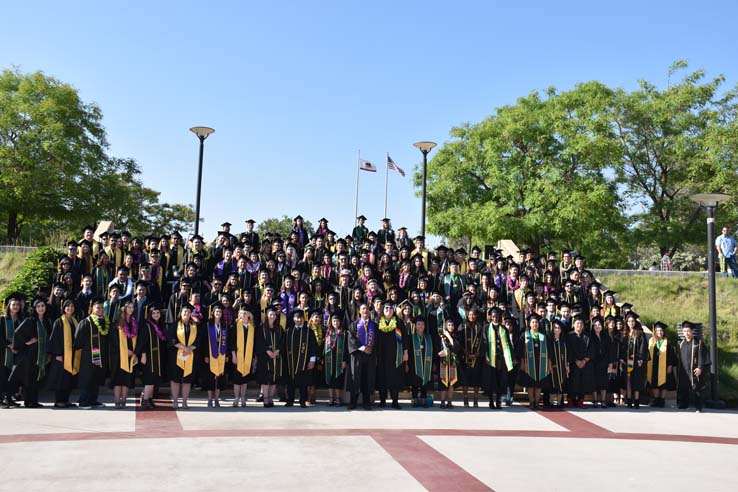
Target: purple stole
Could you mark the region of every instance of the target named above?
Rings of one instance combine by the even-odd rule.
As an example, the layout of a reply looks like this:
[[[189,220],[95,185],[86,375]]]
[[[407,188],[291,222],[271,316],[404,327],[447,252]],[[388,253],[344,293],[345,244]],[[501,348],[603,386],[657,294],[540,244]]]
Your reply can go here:
[[[225,326],[220,326],[221,336],[220,345],[218,342],[218,338],[216,333],[216,329],[214,325],[209,325],[208,327],[210,347],[211,357],[214,358],[218,358],[219,356],[227,354],[227,330]]]
[[[362,346],[373,347],[376,333],[377,326],[373,321],[369,320],[365,323],[363,319],[359,318],[357,321],[357,334],[360,342]]]

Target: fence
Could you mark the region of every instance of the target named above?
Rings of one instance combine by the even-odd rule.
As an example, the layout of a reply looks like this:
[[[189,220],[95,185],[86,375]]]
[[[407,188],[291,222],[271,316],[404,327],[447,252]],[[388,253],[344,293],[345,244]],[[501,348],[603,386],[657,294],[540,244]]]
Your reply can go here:
[[[37,247],[27,246],[4,245],[0,245],[0,253],[30,253],[37,249]]]
[[[707,271],[660,271],[638,270],[628,270],[606,269],[590,269],[596,277],[600,275],[615,275],[638,276],[655,276],[672,277],[695,276],[707,277]]]

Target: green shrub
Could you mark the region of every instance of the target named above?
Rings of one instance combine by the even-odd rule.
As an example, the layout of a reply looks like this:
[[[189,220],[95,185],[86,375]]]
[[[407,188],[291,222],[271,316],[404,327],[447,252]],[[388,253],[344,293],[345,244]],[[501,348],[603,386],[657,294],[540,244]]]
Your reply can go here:
[[[0,299],[3,299],[12,292],[20,292],[31,298],[35,295],[39,288],[44,288],[50,286],[59,259],[63,253],[58,249],[51,247],[42,247],[29,254],[22,269],[18,274],[6,287],[0,295]]]

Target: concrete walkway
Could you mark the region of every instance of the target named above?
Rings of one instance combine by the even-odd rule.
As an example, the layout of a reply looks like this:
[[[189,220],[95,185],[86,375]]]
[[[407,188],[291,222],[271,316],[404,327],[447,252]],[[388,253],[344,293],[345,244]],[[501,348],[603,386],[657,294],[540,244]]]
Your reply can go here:
[[[533,412],[518,404],[495,412],[487,408],[421,409],[350,411],[318,405],[307,409],[276,407],[268,410],[253,401],[245,408],[208,409],[203,400],[191,400],[192,409],[175,411],[164,407],[153,411],[140,411],[131,401],[128,409],[60,410],[49,408],[0,410],[0,443],[4,480],[0,482],[0,491],[96,490],[223,490],[242,488],[253,490],[341,490],[520,491],[618,491],[647,484],[660,490],[735,490],[732,468],[738,459],[738,412],[707,410],[704,414],[670,409],[595,409]]]

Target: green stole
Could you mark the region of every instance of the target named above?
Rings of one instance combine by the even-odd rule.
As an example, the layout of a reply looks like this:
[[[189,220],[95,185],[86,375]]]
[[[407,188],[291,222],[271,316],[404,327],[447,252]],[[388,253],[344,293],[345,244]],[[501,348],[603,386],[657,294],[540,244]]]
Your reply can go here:
[[[421,378],[423,385],[427,384],[430,380],[431,376],[432,354],[432,340],[429,334],[426,331],[421,337],[416,331],[412,336],[414,355],[414,369],[416,376]],[[423,355],[423,350],[425,350],[425,355]],[[421,341],[423,345],[421,349]]]
[[[303,325],[300,329],[293,327],[290,334],[290,342],[288,345],[288,351],[287,355],[289,372],[290,377],[294,378],[297,372],[303,371],[306,366],[307,356],[307,349],[308,339],[310,331],[309,327]],[[295,344],[295,332],[299,331],[299,337],[297,347]],[[305,335],[305,339],[303,341],[303,335]]]
[[[330,384],[331,379],[334,377],[340,377],[344,371],[342,363],[342,359],[344,351],[345,341],[344,331],[342,330],[339,334],[334,334],[335,338],[335,348],[331,348],[330,343],[326,342],[324,351],[325,355],[325,366],[324,370],[325,372],[326,384]],[[336,353],[336,366],[333,365],[333,353]]]
[[[12,345],[13,338],[15,329],[15,324],[13,321],[12,317],[9,316],[4,318],[5,324],[5,328],[6,342]],[[4,353],[4,366],[9,370],[11,370],[13,366],[13,352],[10,347],[6,347]]]
[[[507,330],[502,325],[494,326],[491,322],[488,326],[488,355],[491,367],[496,367],[496,339],[499,335],[503,351],[503,355],[508,371],[512,370],[513,364],[510,344],[506,333],[501,335],[497,331]]]
[[[44,378],[46,367],[46,353],[47,337],[46,330],[41,320],[37,319],[36,322],[37,340],[38,338],[37,347],[37,355],[38,375],[37,380],[40,381]]]
[[[534,335],[531,330],[527,330],[525,336],[528,373],[531,378],[536,381],[541,381],[547,376],[547,348],[545,335],[539,332],[535,336],[539,341],[540,349],[540,356],[538,362],[536,361],[534,348]]]

